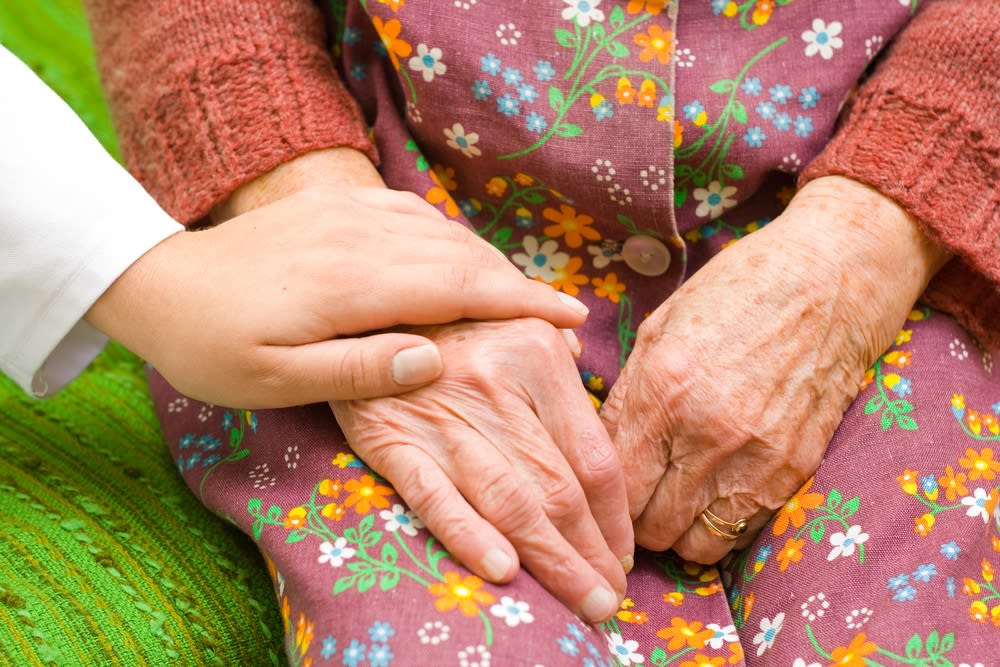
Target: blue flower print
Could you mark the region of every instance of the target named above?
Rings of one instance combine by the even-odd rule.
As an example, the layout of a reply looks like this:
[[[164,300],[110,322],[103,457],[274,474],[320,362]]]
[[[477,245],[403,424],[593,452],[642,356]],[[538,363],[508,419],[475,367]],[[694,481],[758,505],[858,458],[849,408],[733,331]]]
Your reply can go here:
[[[548,122],[544,117],[536,112],[532,111],[527,117],[526,122],[527,129],[540,134],[546,130],[548,126]]]
[[[230,429],[233,424],[233,415],[231,411],[227,411],[223,414],[222,425],[222,429],[226,430]]]
[[[760,79],[755,77],[745,79],[740,88],[747,94],[756,96],[761,94],[763,89]]]
[[[949,598],[954,598],[956,593],[956,589],[957,587],[954,578],[948,577],[946,581],[946,591]]]
[[[359,81],[364,79],[367,75],[367,71],[366,67],[364,63],[356,63],[351,66],[349,71],[349,75],[354,79]]]
[[[344,44],[349,46],[358,44],[361,40],[361,32],[358,28],[351,26],[344,28],[342,40]]]
[[[682,109],[686,118],[690,121],[694,121],[700,114],[704,113],[705,109],[699,100],[695,100],[685,105],[684,105]]]
[[[500,72],[501,64],[501,60],[496,55],[490,52],[481,58],[481,71],[494,76]]]
[[[938,483],[934,475],[928,475],[920,479],[921,486],[926,495],[930,496],[937,492],[938,488]]]
[[[582,631],[575,624],[571,623],[567,623],[567,632],[574,637],[577,641],[581,642],[585,642],[585,637]]]
[[[588,652],[594,659],[598,661],[602,660],[602,655],[595,645],[590,642],[587,642],[586,647]]]
[[[919,564],[912,574],[913,579],[925,583],[930,583],[931,578],[938,575],[935,564]]]
[[[536,76],[539,81],[546,81],[550,80],[556,75],[552,65],[549,61],[540,60],[534,65],[533,70]]]
[[[366,645],[359,642],[355,639],[352,639],[351,644],[344,652],[342,657],[343,663],[346,667],[357,667],[357,665],[365,659],[365,653]]]
[[[385,44],[381,39],[375,41],[373,48],[374,52],[378,55],[382,57],[386,57],[388,55]]]
[[[912,381],[908,378],[901,378],[893,388],[893,391],[900,397],[904,397],[912,393]]]
[[[768,90],[772,101],[778,104],[785,104],[792,98],[793,94],[792,88],[788,85],[782,84],[778,84]]]
[[[475,80],[471,87],[472,93],[476,100],[483,101],[488,99],[492,94],[489,81],[485,80]]]
[[[393,628],[390,623],[376,620],[368,630],[369,638],[373,643],[378,642],[385,643],[397,633]]]
[[[247,418],[252,433],[256,433],[258,426],[258,419],[256,413],[249,413]]]
[[[179,448],[184,449],[188,448],[195,443],[195,436],[192,434],[186,434],[180,438],[178,442]]]
[[[947,560],[957,560],[961,550],[958,544],[953,540],[941,545],[940,552]]]
[[[520,114],[520,102],[515,98],[508,94],[506,94],[501,97],[497,98],[497,111],[509,117]]]
[[[323,639],[321,650],[321,657],[324,659],[330,659],[336,652],[336,639],[331,635],[329,635]]]
[[[516,87],[523,82],[523,76],[517,68],[509,67],[504,70],[503,75],[504,82],[508,85]]]
[[[1000,415],[1000,402],[997,402],[991,406],[991,409],[995,414]]]
[[[821,96],[816,87],[812,86],[802,89],[798,99],[801,105],[804,110],[815,108]]]
[[[394,656],[387,644],[373,644],[367,656],[370,663],[371,667],[388,667]]]
[[[458,202],[459,207],[463,215],[468,218],[471,218],[477,215],[481,210],[481,205],[477,205],[477,203],[472,200],[464,199]]]
[[[717,16],[722,13],[728,4],[730,0],[711,0],[711,6],[713,14]]]
[[[518,94],[521,100],[528,103],[533,103],[539,98],[539,94],[533,85],[528,83],[522,83],[518,88]]]
[[[607,100],[603,100],[599,104],[592,108],[593,113],[597,121],[601,121],[610,118],[615,114],[612,105]]]
[[[766,120],[770,119],[776,114],[776,107],[771,101],[762,101],[757,104],[756,109],[757,114]]]
[[[561,651],[566,655],[575,656],[579,653],[579,648],[572,638],[564,636],[560,636],[557,640]]]
[[[908,584],[909,580],[909,576],[905,574],[901,574],[894,577],[890,578],[887,584],[887,588],[891,590],[896,590],[902,588]]]
[[[766,139],[766,135],[759,126],[755,126],[748,129],[743,138],[750,147],[757,148],[761,147]]]
[[[797,116],[794,122],[795,134],[801,137],[808,137],[813,131],[813,121],[810,117]]]
[[[897,590],[894,594],[892,598],[894,601],[903,602],[911,601],[915,599],[917,592],[913,586],[908,585]]]
[[[776,129],[783,132],[789,130],[792,122],[790,117],[787,113],[784,112],[776,114],[772,120],[772,123]]]

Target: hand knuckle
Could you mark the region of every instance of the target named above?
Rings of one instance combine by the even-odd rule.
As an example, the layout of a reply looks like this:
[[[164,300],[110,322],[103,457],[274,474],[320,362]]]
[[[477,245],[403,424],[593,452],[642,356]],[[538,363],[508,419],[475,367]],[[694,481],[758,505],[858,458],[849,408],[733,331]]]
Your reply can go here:
[[[481,483],[484,490],[477,507],[481,514],[503,533],[508,533],[531,524],[535,517],[542,517],[538,503],[507,472],[502,474],[485,475]]]
[[[547,484],[546,493],[543,503],[546,515],[555,523],[560,523],[577,518],[587,511],[586,498],[576,479],[560,476]]]

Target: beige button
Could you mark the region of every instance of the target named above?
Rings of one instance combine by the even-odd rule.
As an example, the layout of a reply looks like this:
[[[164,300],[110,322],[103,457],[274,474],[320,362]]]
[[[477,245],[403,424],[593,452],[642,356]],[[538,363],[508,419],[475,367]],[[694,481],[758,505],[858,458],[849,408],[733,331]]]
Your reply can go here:
[[[658,276],[664,274],[670,266],[671,256],[667,246],[659,240],[650,236],[638,235],[628,238],[624,243],[621,253],[622,257],[628,266],[637,273],[646,276]]]

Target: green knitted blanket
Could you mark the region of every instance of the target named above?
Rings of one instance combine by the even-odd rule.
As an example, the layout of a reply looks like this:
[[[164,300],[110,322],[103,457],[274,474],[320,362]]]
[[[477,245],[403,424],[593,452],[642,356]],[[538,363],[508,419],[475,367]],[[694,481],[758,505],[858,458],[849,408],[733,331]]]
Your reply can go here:
[[[41,402],[22,394],[13,383],[0,374],[0,665],[175,665],[282,665],[280,618],[262,560],[253,545],[230,526],[207,513],[183,485],[164,444],[148,395],[140,359],[112,344],[86,373],[55,397]],[[3,0],[0,4],[0,42],[19,55],[72,105],[110,151],[117,148],[95,75],[86,24],[78,0]]]

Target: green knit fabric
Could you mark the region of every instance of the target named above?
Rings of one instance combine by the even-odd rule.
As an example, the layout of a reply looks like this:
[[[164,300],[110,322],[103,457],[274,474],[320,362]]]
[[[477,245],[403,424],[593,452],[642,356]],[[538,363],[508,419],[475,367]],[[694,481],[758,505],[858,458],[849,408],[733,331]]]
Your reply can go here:
[[[105,665],[283,665],[281,620],[262,560],[252,543],[232,527],[209,514],[184,486],[167,451],[150,402],[140,359],[112,344],[91,368],[60,394],[43,402],[31,399],[0,374],[0,665],[100,666]],[[76,109],[107,147],[114,149],[114,138],[98,88],[85,23],[78,2],[65,0],[3,0],[0,4],[0,41],[32,66]]]

